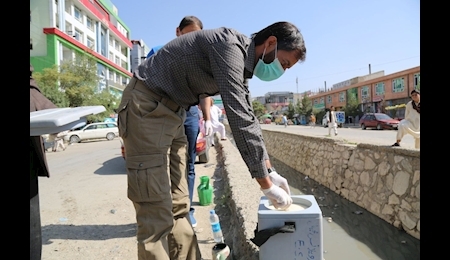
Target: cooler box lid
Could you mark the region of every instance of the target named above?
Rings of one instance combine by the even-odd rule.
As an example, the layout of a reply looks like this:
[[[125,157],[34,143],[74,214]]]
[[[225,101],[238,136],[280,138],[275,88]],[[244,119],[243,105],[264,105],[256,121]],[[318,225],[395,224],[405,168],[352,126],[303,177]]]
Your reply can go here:
[[[73,129],[85,125],[87,120],[86,117],[89,115],[97,114],[106,111],[105,106],[80,106],[82,107],[68,108],[55,108],[42,110],[38,111],[30,112],[30,136],[37,136],[45,134],[58,133],[64,131]]]

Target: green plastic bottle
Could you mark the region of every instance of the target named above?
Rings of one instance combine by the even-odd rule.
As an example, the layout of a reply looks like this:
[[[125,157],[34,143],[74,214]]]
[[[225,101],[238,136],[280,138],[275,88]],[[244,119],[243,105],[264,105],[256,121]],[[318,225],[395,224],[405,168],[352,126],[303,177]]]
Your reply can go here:
[[[206,206],[211,204],[212,202],[213,188],[210,184],[209,182],[210,178],[207,176],[201,176],[200,179],[200,184],[197,188],[199,200],[199,204],[203,206]]]

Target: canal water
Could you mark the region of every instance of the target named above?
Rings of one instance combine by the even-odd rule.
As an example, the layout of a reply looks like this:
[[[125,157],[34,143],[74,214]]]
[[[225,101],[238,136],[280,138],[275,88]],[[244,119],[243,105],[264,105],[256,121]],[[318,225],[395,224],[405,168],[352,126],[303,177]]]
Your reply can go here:
[[[325,260],[413,260],[420,259],[420,241],[408,234],[404,231],[397,228],[357,205],[345,199],[331,190],[321,185],[315,181],[287,166],[274,158],[271,158],[271,162],[278,172],[288,179],[292,195],[314,195],[321,209],[323,217],[323,247]]]

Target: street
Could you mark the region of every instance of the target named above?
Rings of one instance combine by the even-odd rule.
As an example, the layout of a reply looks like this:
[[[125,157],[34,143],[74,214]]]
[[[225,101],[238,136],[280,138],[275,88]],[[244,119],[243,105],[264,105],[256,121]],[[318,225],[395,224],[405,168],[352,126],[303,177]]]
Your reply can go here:
[[[43,247],[42,260],[58,260],[62,259],[73,260],[91,260],[104,259],[127,260],[137,259],[136,228],[135,211],[131,201],[127,197],[127,179],[125,162],[121,155],[119,138],[110,141],[102,140],[85,142],[68,145],[65,151],[46,153],[50,171],[50,178],[39,177],[39,186]],[[209,210],[214,209],[215,204],[204,206],[198,205],[198,196],[195,192],[193,205],[196,210],[198,225],[195,229],[203,259],[207,260],[211,259],[211,249],[214,244],[210,225],[208,220]],[[199,176],[205,175],[213,177],[216,164],[216,153],[214,149],[210,149],[210,162],[205,164],[196,164],[196,172],[197,176],[195,187],[199,186]]]
[[[343,140],[349,143],[364,143],[388,146],[391,146],[396,140],[397,130],[374,130],[370,129],[364,130],[360,128],[338,128],[338,134],[336,137],[332,132],[331,138]],[[312,129],[310,126],[298,125],[289,125],[285,128],[284,125],[277,125],[273,124],[261,124],[261,129],[271,130],[275,130],[279,129],[285,132],[310,136],[325,137],[328,135],[328,128],[318,125]],[[403,137],[401,143],[401,147],[411,149],[415,149],[414,144],[414,139],[410,134]]]

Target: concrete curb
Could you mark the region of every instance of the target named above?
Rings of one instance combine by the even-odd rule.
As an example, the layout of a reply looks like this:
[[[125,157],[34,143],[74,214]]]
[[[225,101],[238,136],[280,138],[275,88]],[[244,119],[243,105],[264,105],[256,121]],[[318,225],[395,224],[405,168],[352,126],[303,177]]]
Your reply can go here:
[[[257,183],[251,176],[245,163],[241,157],[239,152],[233,144],[231,139],[228,141],[222,141],[215,136],[215,147],[217,154],[217,165],[220,170],[220,174],[223,179],[225,202],[225,206],[229,209],[230,215],[227,231],[224,235],[225,242],[229,245],[233,252],[233,260],[259,260],[259,248],[249,240],[254,237],[254,232],[257,225],[257,215],[259,203],[262,194]]]

